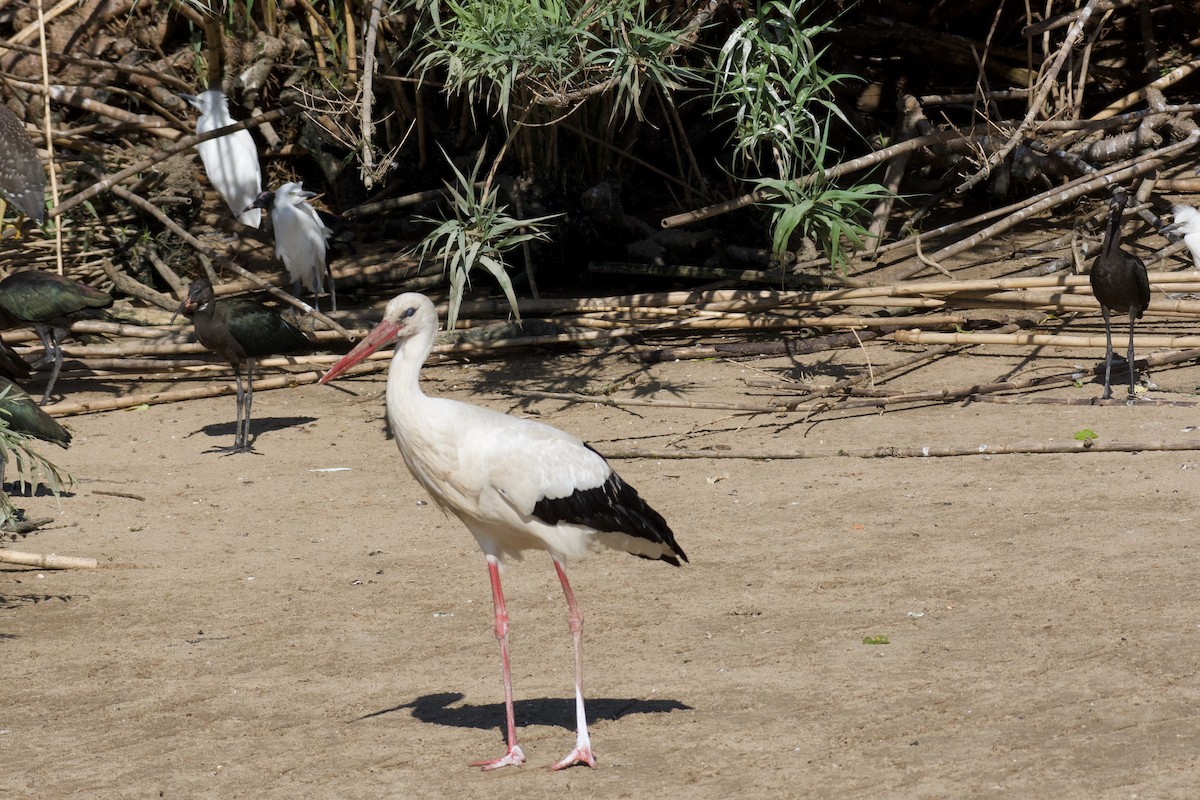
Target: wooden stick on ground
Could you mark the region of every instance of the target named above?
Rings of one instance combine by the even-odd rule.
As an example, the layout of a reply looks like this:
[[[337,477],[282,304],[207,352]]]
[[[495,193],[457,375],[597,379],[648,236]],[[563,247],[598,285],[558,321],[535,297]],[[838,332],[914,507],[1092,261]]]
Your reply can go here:
[[[88,568],[97,568],[97,560],[92,558],[65,556],[54,554],[41,554],[0,549],[0,563],[6,563],[50,569]]]
[[[887,446],[863,448],[817,448],[794,450],[737,451],[733,450],[680,450],[676,451],[632,449],[622,451],[605,449],[604,456],[609,459],[645,459],[658,460],[681,459],[734,459],[769,460],[832,458],[928,458],[1022,454],[1062,454],[1200,450],[1200,438],[1190,440],[1122,441],[1018,442],[1003,444],[982,443],[970,445],[906,446]]]

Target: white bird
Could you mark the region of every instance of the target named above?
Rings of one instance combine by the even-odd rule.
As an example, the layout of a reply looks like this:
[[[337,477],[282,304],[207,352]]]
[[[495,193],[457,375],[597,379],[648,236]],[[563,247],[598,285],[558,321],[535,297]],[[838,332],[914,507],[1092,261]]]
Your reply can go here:
[[[209,181],[217,190],[235,216],[245,225],[258,228],[261,222],[261,209],[250,207],[261,191],[261,172],[257,147],[249,131],[244,129],[228,135],[202,142],[197,147]],[[228,100],[223,91],[212,89],[195,96],[183,95],[185,99],[201,112],[197,122],[197,135],[235,124],[228,110]]]
[[[551,426],[446,398],[429,397],[420,389],[419,370],[430,353],[437,327],[435,304],[421,294],[405,293],[388,302],[382,321],[319,381],[325,383],[379,348],[396,341],[385,390],[388,419],[406,466],[439,506],[455,514],[473,535],[486,556],[495,610],[495,635],[501,647],[508,743],[505,756],[472,764],[487,769],[523,764],[525,757],[516,739],[508,648],[508,617],[500,581],[500,561],[505,557],[519,558],[526,550],[542,550],[549,553],[566,597],[574,649],[577,738],[573,751],[552,766],[555,770],[582,763],[595,768],[584,708],[582,664],[582,617],[564,570],[563,561],[607,548],[678,566],[687,558],[664,519],[613,471],[602,456],[575,437]]]
[[[337,311],[335,290],[332,275],[327,266],[327,238],[332,232],[322,221],[313,206],[306,201],[316,194],[305,190],[300,182],[282,184],[274,193],[267,191],[258,194],[253,207],[270,211],[274,232],[276,257],[282,260],[293,283],[293,293],[298,296],[301,284],[314,294],[314,302],[325,290],[325,281],[327,277],[333,311]]]
[[[1169,228],[1182,232],[1184,241],[1192,256],[1193,262],[1196,270],[1200,271],[1200,210],[1188,205],[1179,204],[1173,206],[1174,223]]]

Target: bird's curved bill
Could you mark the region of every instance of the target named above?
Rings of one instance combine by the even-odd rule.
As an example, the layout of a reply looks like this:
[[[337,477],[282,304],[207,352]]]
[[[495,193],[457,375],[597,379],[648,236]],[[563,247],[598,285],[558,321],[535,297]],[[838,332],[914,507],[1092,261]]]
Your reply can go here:
[[[364,360],[377,350],[395,340],[400,330],[400,326],[386,320],[381,322],[374,328],[349,352],[331,367],[329,371],[318,380],[318,384],[324,384],[332,380],[346,370]]]
[[[191,298],[190,294],[185,297],[172,316],[168,325],[173,325],[176,319],[181,313],[185,313],[195,307],[191,303]]]

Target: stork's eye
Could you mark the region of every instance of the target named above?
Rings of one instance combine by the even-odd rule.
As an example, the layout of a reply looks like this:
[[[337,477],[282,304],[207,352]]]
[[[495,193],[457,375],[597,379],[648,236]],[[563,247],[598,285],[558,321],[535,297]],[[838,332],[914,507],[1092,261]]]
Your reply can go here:
[[[409,307],[411,308],[406,309],[402,317],[404,319],[411,317],[415,314],[417,308],[413,307]]]

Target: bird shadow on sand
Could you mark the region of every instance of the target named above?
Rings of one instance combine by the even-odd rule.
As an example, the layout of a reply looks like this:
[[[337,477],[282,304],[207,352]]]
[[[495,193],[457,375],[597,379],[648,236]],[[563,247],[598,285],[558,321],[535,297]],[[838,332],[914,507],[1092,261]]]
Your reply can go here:
[[[356,722],[410,709],[411,715],[422,722],[460,728],[487,730],[504,726],[505,709],[503,703],[453,705],[464,699],[464,694],[453,692],[424,695],[410,702],[368,713],[351,721]],[[586,703],[588,722],[619,719],[634,714],[657,714],[692,710],[692,706],[670,699],[650,700],[631,698],[587,698]],[[576,722],[574,698],[539,698],[514,701],[514,713],[518,726],[540,725],[555,726],[574,731]]]
[[[318,418],[307,416],[295,416],[291,417],[252,417],[250,424],[250,438],[253,443],[262,434],[300,426],[314,422]],[[236,433],[236,421],[223,422],[205,425],[189,436],[197,433],[216,438],[233,438]]]

